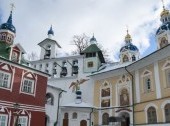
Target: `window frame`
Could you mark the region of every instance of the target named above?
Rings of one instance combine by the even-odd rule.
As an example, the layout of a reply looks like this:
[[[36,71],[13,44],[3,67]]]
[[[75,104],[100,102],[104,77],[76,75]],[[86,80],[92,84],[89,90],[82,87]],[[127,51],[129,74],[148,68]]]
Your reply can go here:
[[[155,107],[154,106],[150,106],[147,110],[147,123],[150,124],[154,124],[158,122],[157,117],[157,112]],[[153,109],[155,113],[154,114],[156,115],[153,115],[153,111]],[[149,117],[149,114],[151,114],[151,117]],[[150,110],[151,108],[152,110]],[[155,116],[155,117],[154,118],[154,116]]]
[[[5,116],[6,117],[5,124],[4,126],[7,126],[8,122],[8,115],[6,114],[0,114],[0,117]],[[1,118],[0,120],[0,125],[1,123]]]
[[[109,114],[106,112],[102,114],[102,125],[109,125],[109,119],[108,121],[109,117]],[[105,120],[106,118],[104,117],[108,117],[107,120]]]
[[[94,67],[94,65],[93,61],[89,61],[87,64],[87,67],[90,68]]]
[[[20,123],[21,125],[22,126],[28,126],[28,117],[26,116],[20,116],[19,115],[18,120],[19,125]],[[26,119],[26,121],[24,125],[22,124],[24,123],[21,124],[20,121],[22,119]]]
[[[170,109],[170,103],[167,103],[164,108],[165,121],[166,123],[170,123]],[[166,108],[168,105],[169,109],[168,107],[169,112],[168,110],[169,114],[168,112],[168,117],[167,117],[166,113],[167,115],[166,111],[167,112]],[[168,121],[167,119],[168,119],[169,119]]]
[[[35,80],[33,79],[28,78],[24,77],[22,81],[22,83],[21,92],[25,94],[34,95],[35,93]],[[26,80],[30,82],[32,82],[31,92],[27,92],[23,90],[24,88],[24,83]],[[27,86],[27,88],[28,88],[28,87]]]
[[[165,70],[165,74],[166,82],[166,88],[170,88],[170,68],[169,68]]]
[[[72,119],[77,119],[78,117],[78,116],[77,112],[73,112],[72,115]]]
[[[0,87],[0,88],[10,90],[11,88],[11,84],[12,74],[4,71],[2,70],[0,70],[0,74],[3,74],[8,75],[8,80],[7,87],[1,86]],[[4,79],[3,80],[4,82]]]

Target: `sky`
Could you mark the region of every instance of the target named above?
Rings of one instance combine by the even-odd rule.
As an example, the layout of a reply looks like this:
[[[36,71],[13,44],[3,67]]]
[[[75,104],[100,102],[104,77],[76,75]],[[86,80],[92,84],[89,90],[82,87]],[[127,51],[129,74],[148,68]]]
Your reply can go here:
[[[161,0],[0,0],[0,24],[6,22],[9,16],[10,10],[10,3],[14,3],[15,7],[13,13],[13,24],[16,28],[16,36],[15,43],[20,43],[28,54],[34,52],[40,55],[40,48],[37,44],[46,38],[47,38],[47,33],[51,25],[53,26],[54,34],[55,34],[53,38],[59,43],[64,51],[69,52],[75,49],[75,46],[71,44],[74,35],[80,35],[84,33],[91,38],[94,32],[94,34],[97,41],[100,44],[108,51],[109,57],[112,61],[119,61],[119,51],[121,47],[125,44],[124,39],[126,32],[126,26],[128,25],[129,32],[132,37],[132,43],[138,47],[140,51],[141,57],[143,57],[149,54],[157,49],[155,37],[155,33],[161,24],[160,19],[160,14],[162,10],[162,5]],[[165,6],[168,9],[170,9],[170,0],[164,0]]]

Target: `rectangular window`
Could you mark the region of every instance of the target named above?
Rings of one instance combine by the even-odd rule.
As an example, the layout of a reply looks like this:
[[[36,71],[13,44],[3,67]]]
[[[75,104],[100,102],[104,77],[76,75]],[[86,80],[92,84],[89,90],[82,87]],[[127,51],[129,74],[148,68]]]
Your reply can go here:
[[[9,88],[10,88],[10,81],[11,75],[8,73],[7,73],[0,71],[0,87]]]
[[[88,67],[93,67],[93,62],[88,62]]]
[[[166,72],[166,76],[167,88],[170,88],[170,70],[169,68]]]
[[[27,117],[25,116],[20,116],[18,120],[18,124],[20,124],[22,126],[27,126]]]
[[[34,80],[27,79],[25,78],[23,82],[22,91],[28,93],[33,93],[34,89]]]
[[[151,81],[150,76],[146,76],[148,77],[144,77],[144,92],[147,93],[151,92]]]
[[[0,114],[0,126],[7,126],[7,116],[8,115]]]

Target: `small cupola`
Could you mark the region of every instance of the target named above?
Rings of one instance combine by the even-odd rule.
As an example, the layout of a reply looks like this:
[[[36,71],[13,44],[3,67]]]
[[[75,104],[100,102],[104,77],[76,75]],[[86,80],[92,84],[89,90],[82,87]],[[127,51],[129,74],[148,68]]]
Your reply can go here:
[[[48,32],[48,38],[51,39],[52,37],[53,35],[54,37],[54,32],[52,28],[52,24]]]
[[[90,40],[90,44],[96,44],[97,42],[96,38],[94,37],[94,33],[92,37]]]
[[[133,46],[132,41],[131,34],[130,36],[128,29],[127,31],[127,35],[125,37],[125,45],[121,47],[123,48],[120,49],[120,57],[121,63],[128,62],[132,62],[137,60],[138,58],[139,60],[139,52],[138,48],[134,45]]]

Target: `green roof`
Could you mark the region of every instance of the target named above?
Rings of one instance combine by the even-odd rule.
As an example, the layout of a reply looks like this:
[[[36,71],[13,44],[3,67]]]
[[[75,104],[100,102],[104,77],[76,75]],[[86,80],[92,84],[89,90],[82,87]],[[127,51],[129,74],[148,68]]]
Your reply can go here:
[[[88,53],[97,52],[101,51],[96,44],[91,44],[91,45],[86,48],[86,49],[81,52],[83,53]]]
[[[81,54],[88,53],[94,53],[94,52],[98,53],[99,58],[101,62],[101,63],[105,63],[105,60],[101,50],[100,50],[96,44],[92,44],[89,46],[84,50],[83,50]]]

